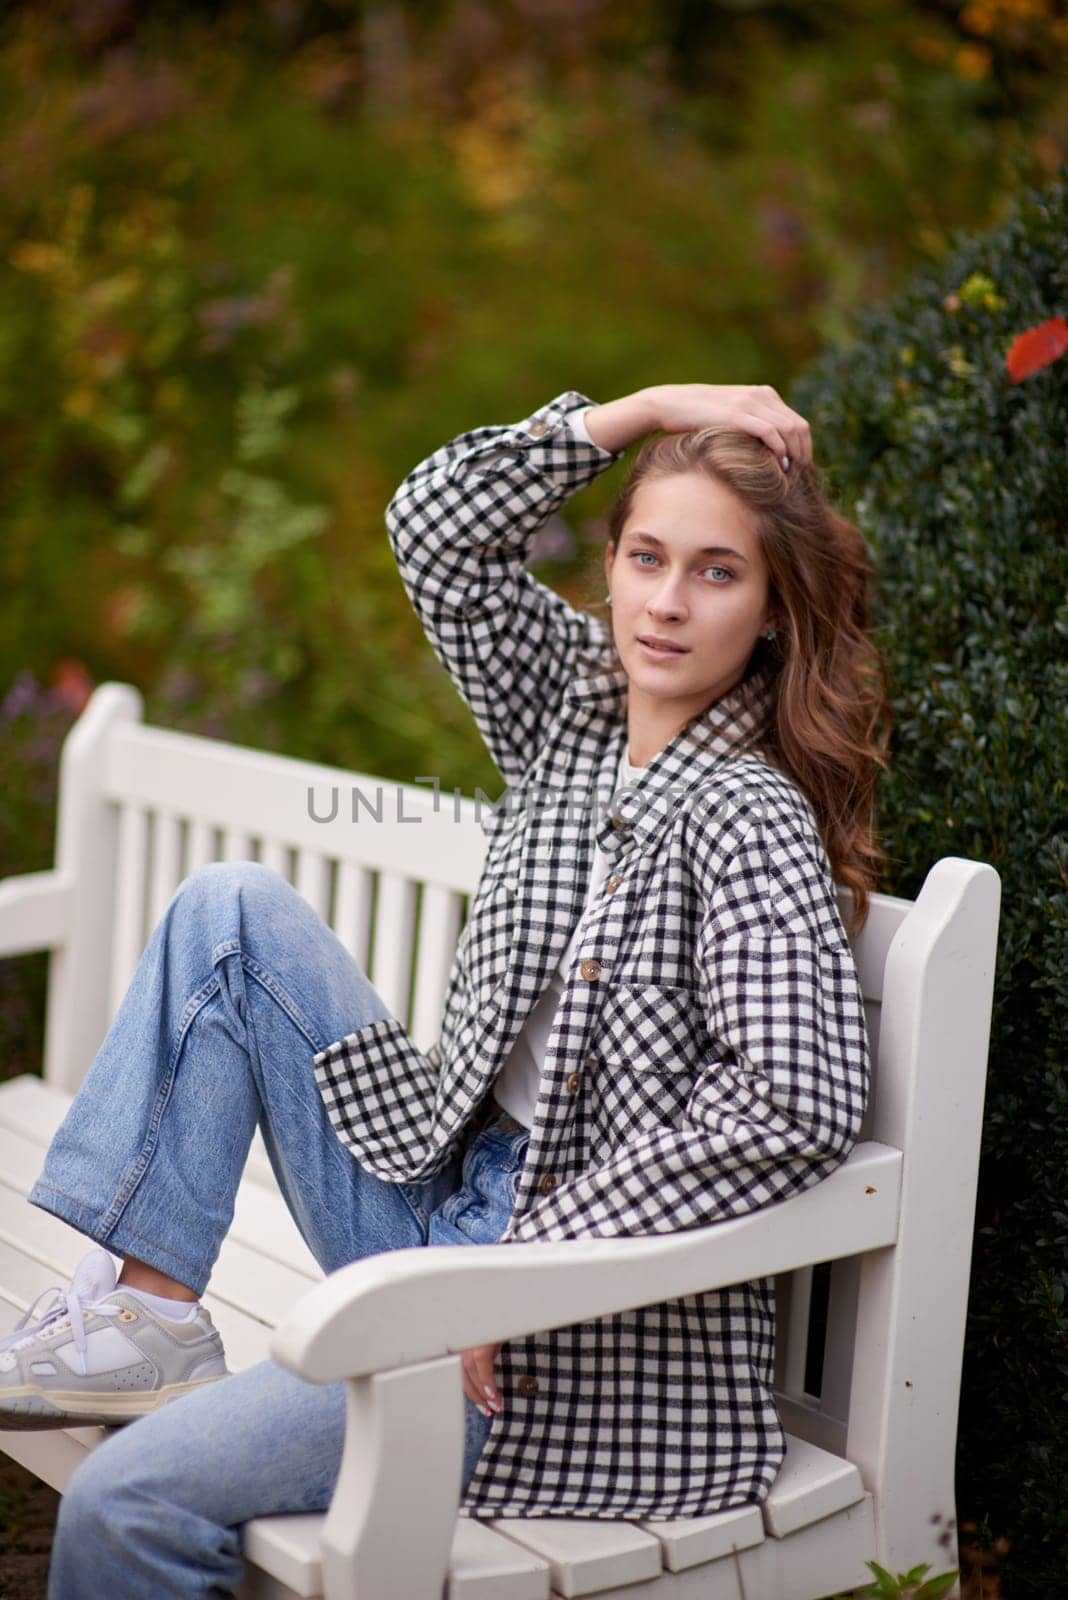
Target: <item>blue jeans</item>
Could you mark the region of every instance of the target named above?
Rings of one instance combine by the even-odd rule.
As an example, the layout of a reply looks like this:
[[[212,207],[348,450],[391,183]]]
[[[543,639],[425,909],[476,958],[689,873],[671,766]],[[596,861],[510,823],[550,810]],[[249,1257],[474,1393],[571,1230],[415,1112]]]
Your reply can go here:
[[[280,875],[251,862],[207,865],[184,880],[154,930],[107,1036],[50,1148],[30,1201],[61,1218],[116,1255],[133,1255],[201,1294],[232,1218],[234,1197],[257,1124],[288,1207],[324,1273],[380,1251],[424,1245],[495,1242],[510,1218],[529,1133],[509,1120],[490,1117],[437,1177],[423,1183],[389,1184],[365,1172],[333,1132],[314,1079],[311,1056],[341,1036],[390,1013],[372,985],[326,924]],[[243,1523],[258,1515],[326,1510],[340,1467],[345,1421],[344,1385],[310,1385],[269,1359],[182,1398],[108,1436],[74,1473],[60,1507],[49,1582],[49,1600],[191,1597],[228,1593],[242,1580]],[[464,1488],[474,1472],[491,1423],[465,1398]]]

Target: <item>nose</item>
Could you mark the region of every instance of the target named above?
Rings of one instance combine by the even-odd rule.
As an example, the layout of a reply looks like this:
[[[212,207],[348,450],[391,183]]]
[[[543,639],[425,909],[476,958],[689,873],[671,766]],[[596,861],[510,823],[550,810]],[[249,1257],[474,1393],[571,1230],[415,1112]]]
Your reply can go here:
[[[647,598],[647,609],[651,616],[665,619],[682,617],[685,613],[685,606],[681,592],[681,579],[665,573],[660,584],[655,586]]]

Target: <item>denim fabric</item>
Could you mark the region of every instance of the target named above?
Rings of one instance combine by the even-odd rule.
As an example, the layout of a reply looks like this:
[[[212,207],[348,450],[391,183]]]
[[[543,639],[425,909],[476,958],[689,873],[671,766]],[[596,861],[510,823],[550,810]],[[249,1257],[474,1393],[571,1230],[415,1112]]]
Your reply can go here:
[[[258,1124],[280,1187],[310,1249],[325,1272],[389,1248],[495,1242],[509,1223],[529,1132],[499,1113],[472,1130],[464,1151],[429,1183],[390,1184],[365,1173],[330,1128],[310,1061],[328,1042],[390,1013],[365,975],[323,921],[281,876],[254,862],[203,867],[182,883],[154,930],[111,1027],[51,1147],[30,1199],[117,1255],[132,1255],[202,1293],[233,1214],[234,1195]],[[326,1509],[339,1471],[344,1431],[344,1385],[308,1385],[268,1359],[114,1432],[74,1473],[62,1502],[49,1581],[49,1600],[207,1596],[231,1591],[241,1580],[242,1523],[257,1515]],[[469,1482],[492,1424],[465,1398],[464,1487]]]

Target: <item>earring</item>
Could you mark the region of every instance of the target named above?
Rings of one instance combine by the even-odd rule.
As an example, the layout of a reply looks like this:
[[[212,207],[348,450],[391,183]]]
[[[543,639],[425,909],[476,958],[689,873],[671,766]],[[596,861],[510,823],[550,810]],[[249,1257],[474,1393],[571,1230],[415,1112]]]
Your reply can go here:
[[[764,633],[764,638],[769,641],[775,638],[776,634],[776,630],[770,629]]]
[[[608,606],[612,606],[612,598],[610,594],[605,597],[604,604]]]

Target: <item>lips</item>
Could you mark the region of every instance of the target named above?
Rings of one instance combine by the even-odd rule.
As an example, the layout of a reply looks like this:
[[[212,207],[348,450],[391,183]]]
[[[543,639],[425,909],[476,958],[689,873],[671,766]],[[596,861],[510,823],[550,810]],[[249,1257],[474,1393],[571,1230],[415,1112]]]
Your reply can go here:
[[[672,641],[655,636],[638,636],[638,642],[643,644],[652,649],[677,654],[688,653],[687,648],[676,644]]]

